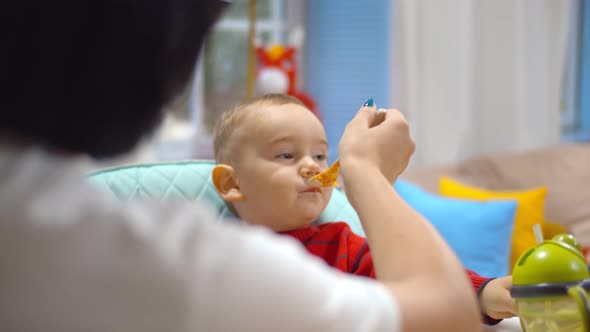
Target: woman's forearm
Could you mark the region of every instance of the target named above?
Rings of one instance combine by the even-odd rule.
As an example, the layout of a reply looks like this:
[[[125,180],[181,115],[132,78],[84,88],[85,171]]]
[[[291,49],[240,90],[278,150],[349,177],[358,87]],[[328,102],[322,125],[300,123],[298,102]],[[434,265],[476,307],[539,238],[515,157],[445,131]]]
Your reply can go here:
[[[444,331],[450,328],[457,332],[464,329],[459,324],[473,329],[473,324],[479,325],[478,310],[473,292],[460,262],[447,244],[429,222],[402,199],[383,175],[376,169],[368,168],[364,167],[353,167],[343,171],[347,196],[360,217],[364,229],[367,235],[375,266],[377,278],[390,288],[402,306],[408,330],[418,330],[427,329]],[[425,317],[429,317],[427,313],[431,310],[434,317],[440,317],[440,322],[435,318],[425,321],[415,314],[414,310],[421,310]]]

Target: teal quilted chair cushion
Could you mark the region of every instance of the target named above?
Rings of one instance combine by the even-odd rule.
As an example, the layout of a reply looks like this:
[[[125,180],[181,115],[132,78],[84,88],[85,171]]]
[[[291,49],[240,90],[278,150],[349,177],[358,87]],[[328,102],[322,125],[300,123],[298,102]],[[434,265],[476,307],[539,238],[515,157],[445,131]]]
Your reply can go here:
[[[140,164],[99,170],[88,175],[88,180],[92,183],[115,195],[119,200],[126,202],[135,199],[146,198],[160,200],[183,200],[190,201],[201,200],[208,201],[216,210],[219,215],[228,218],[236,218],[225,204],[214,188],[211,177],[211,172],[214,165],[214,161],[202,160],[167,163]],[[360,235],[364,235],[358,216],[342,192],[336,189],[326,209],[318,219],[318,223],[333,221],[343,221],[348,223],[353,231]]]

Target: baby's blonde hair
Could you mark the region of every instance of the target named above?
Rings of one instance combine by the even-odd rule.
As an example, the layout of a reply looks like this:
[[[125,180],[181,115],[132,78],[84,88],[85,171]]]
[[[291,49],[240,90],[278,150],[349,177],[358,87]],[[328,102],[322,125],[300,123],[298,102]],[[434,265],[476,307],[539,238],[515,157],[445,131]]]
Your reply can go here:
[[[254,111],[256,107],[269,106],[278,106],[290,104],[295,104],[307,108],[300,100],[292,96],[281,94],[268,94],[261,97],[252,98],[235,106],[221,115],[214,128],[213,133],[213,143],[215,160],[217,164],[230,162],[233,150],[231,147],[232,140],[240,128],[245,122],[245,118],[248,112]]]

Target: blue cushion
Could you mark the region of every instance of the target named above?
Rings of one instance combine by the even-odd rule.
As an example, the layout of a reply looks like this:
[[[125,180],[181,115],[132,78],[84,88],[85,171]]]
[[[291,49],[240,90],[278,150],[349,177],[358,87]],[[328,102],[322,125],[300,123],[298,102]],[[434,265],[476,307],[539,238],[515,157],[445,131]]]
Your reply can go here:
[[[411,206],[428,219],[456,253],[464,267],[472,270],[483,276],[490,277],[500,277],[509,274],[509,265],[512,233],[515,217],[517,202],[512,200],[497,200],[484,202],[447,198],[429,193],[403,180],[397,180],[395,187],[400,196]],[[337,199],[339,208],[335,217],[332,202],[324,213],[325,220],[339,220],[347,222],[358,235],[365,236],[357,214],[344,196],[338,195]]]
[[[395,187],[401,197],[411,206],[429,220],[454,250],[465,267],[487,277],[498,277],[507,275],[509,270],[510,247],[517,202],[510,200],[498,200],[483,202],[468,200],[451,199],[429,193],[403,180],[397,180]]]
[[[211,174],[214,162],[206,160],[145,164],[139,164],[105,169],[93,172],[87,177],[90,182],[114,194],[119,200],[126,202],[135,199],[178,200],[192,201],[199,200],[208,201],[215,209],[220,217],[234,217],[216,191],[212,183]]]

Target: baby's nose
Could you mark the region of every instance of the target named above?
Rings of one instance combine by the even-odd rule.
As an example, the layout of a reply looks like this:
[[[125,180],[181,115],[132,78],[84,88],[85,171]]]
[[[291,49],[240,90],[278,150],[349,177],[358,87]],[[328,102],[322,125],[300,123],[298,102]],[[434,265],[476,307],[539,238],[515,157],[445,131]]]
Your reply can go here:
[[[318,164],[312,161],[310,161],[305,165],[301,168],[301,172],[302,176],[307,177],[312,177],[320,173],[322,171],[321,170]]]

